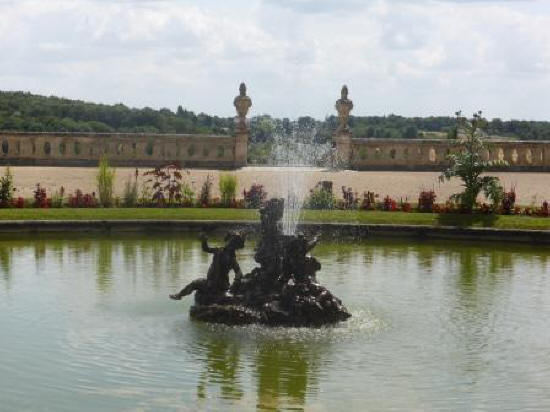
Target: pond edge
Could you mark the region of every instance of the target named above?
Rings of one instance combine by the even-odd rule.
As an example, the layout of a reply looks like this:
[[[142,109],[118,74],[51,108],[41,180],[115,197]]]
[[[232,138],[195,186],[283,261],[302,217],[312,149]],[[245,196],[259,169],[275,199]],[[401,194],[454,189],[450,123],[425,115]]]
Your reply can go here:
[[[474,240],[479,241],[519,242],[524,243],[550,244],[550,230],[501,229],[447,226],[372,224],[332,223],[305,222],[299,225],[299,230],[309,233],[320,233],[324,236],[336,238],[357,238],[361,239],[378,236]],[[260,221],[210,220],[12,220],[0,221],[0,233],[86,232],[101,232],[105,233],[130,232],[218,232],[234,230],[242,230],[253,234],[259,230]]]

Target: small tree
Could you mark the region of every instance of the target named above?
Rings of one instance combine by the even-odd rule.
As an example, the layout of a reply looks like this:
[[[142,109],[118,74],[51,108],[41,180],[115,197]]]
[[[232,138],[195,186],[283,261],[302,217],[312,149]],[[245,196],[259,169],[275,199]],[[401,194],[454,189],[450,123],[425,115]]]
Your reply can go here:
[[[101,157],[99,164],[99,169],[98,173],[96,177],[97,181],[99,197],[100,204],[104,207],[110,207],[113,202],[113,191],[115,175],[115,170],[110,167],[107,157]]]
[[[456,176],[463,181],[464,191],[450,196],[453,200],[458,202],[462,210],[466,212],[471,212],[481,191],[497,206],[503,197],[503,189],[497,177],[491,176],[481,176],[489,167],[506,166],[507,162],[499,160],[493,161],[483,159],[483,154],[485,150],[483,139],[484,133],[483,131],[487,125],[487,121],[482,116],[481,110],[474,114],[471,120],[462,117],[460,111],[456,113],[457,123],[455,138],[457,146],[461,148],[458,152],[449,154],[450,167],[443,172],[438,179],[442,182]]]

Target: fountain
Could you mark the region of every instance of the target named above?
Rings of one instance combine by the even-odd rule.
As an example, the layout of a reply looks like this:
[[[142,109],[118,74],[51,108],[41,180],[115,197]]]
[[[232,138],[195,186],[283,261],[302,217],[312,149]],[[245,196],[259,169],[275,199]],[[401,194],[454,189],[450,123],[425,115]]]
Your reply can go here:
[[[206,278],[197,279],[189,284],[178,293],[169,296],[176,301],[195,291],[195,305],[191,307],[191,317],[198,320],[234,325],[257,323],[273,326],[319,326],[346,320],[351,316],[340,300],[327,289],[317,282],[316,273],[321,269],[321,265],[315,258],[307,255],[317,244],[317,237],[309,238],[303,234],[293,235],[285,235],[282,231],[281,221],[284,210],[284,199],[272,199],[260,210],[261,222],[260,238],[254,258],[260,266],[243,276],[235,256],[235,251],[244,246],[244,235],[240,233],[230,233],[226,236],[224,248],[210,248],[205,236],[201,237],[204,252],[215,254]],[[228,273],[232,268],[235,273],[234,283],[229,285]]]
[[[190,283],[178,293],[169,296],[176,300],[195,292],[195,304],[191,309],[191,316],[196,319],[213,323],[238,324],[258,323],[270,325],[295,326],[318,326],[345,320],[351,316],[340,300],[317,282],[316,274],[321,268],[320,262],[307,254],[317,245],[318,237],[309,238],[302,234],[295,234],[305,197],[305,184],[303,173],[287,173],[281,168],[281,182],[284,186],[286,198],[273,198],[260,209],[261,224],[260,237],[254,260],[260,265],[244,277],[237,261],[235,251],[244,247],[244,235],[240,233],[230,233],[226,236],[224,248],[210,248],[205,235],[201,237],[203,251],[214,255],[207,277],[196,280]],[[273,151],[274,165],[292,167],[317,165],[321,162],[326,163],[330,156],[332,148],[330,144],[320,145],[314,142],[315,133],[294,130],[290,135],[281,134],[274,144]],[[252,104],[251,100],[246,94],[246,87],[243,82],[240,87],[240,94],[233,100],[237,111],[236,126],[241,132],[247,128],[246,115]],[[347,98],[347,89],[344,85],[346,93],[337,103],[337,107],[352,104]],[[235,272],[235,281],[230,286],[228,274],[231,269]],[[341,124],[347,123],[347,118]]]

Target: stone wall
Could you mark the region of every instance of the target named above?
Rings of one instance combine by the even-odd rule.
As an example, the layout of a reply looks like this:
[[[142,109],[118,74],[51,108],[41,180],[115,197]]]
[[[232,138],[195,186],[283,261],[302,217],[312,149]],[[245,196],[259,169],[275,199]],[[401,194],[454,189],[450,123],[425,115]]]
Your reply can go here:
[[[247,150],[243,142],[248,140],[248,135],[242,133],[236,137],[208,135],[128,134],[108,133],[20,133],[0,132],[0,164],[5,165],[81,166],[96,166],[101,156],[106,155],[114,166],[150,167],[171,161],[179,161],[184,167],[198,167],[222,169],[229,169],[246,165]]]
[[[352,169],[363,170],[404,170],[419,171],[440,170],[449,163],[445,156],[458,149],[448,140],[434,140],[420,139],[414,140],[392,139],[362,139],[342,136],[335,140],[339,152],[344,155],[344,159]],[[487,149],[484,155],[485,160],[505,160],[511,165],[504,170],[509,171],[550,171],[550,142],[516,141],[494,141],[485,144]]]
[[[106,155],[114,166],[143,167],[153,167],[169,161],[179,161],[183,166],[219,169],[230,169],[246,166],[248,133],[239,133],[235,136],[145,134],[43,133],[34,133],[0,132],[0,165],[82,166],[96,166],[101,156]],[[354,170],[404,170],[419,171],[440,170],[447,164],[446,155],[456,149],[449,140],[358,139],[347,135],[341,135],[334,139],[340,158]],[[530,142],[492,141],[487,147],[485,158],[506,160],[510,165],[506,171],[550,171],[550,142]]]

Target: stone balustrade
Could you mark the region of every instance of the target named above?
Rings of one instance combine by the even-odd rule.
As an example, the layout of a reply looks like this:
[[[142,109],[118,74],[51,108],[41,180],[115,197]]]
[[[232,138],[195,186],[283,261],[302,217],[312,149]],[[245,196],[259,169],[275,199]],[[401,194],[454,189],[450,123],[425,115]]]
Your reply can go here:
[[[417,139],[412,140],[398,139],[365,139],[342,136],[335,140],[338,151],[351,168],[359,170],[406,170],[419,171],[440,170],[448,164],[447,155],[452,152],[460,149],[451,141],[443,139],[439,140]],[[510,166],[501,170],[512,171],[550,171],[550,142],[534,141],[513,141],[491,140],[486,142],[485,160],[506,160]]]
[[[101,156],[105,155],[114,166],[148,167],[157,166],[166,162],[177,161],[186,167],[236,168],[246,165],[246,150],[238,150],[243,138],[247,141],[247,136],[237,135],[238,136],[147,134],[89,133],[34,133],[0,132],[0,163],[6,165],[81,166],[96,166]]]
[[[235,119],[235,136],[168,134],[74,133],[40,133],[0,132],[0,165],[96,166],[100,158],[105,155],[114,166],[154,167],[170,161],[177,161],[185,167],[196,167],[226,169],[244,167],[247,163],[249,132],[246,116],[253,102],[246,94],[246,86],[241,83],[238,96],[233,101],[238,115]],[[452,140],[404,139],[375,139],[353,138],[347,123],[354,103],[348,98],[348,87],[342,86],[341,97],[335,104],[339,119],[339,126],[335,133],[333,140],[339,158],[347,167],[358,170],[383,170],[440,171],[448,165],[447,154],[460,149]],[[550,142],[540,141],[515,141],[490,139],[486,142],[485,160],[506,160],[510,166],[501,170],[512,171],[550,171]]]

